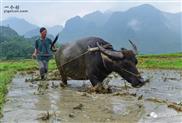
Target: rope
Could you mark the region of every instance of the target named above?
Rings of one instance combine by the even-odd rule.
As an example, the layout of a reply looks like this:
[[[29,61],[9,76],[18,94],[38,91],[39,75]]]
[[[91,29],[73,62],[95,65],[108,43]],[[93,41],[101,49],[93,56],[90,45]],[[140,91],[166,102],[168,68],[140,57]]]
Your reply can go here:
[[[61,67],[71,62],[84,55],[88,53],[90,51],[87,51],[78,56],[65,63],[61,65]]]
[[[92,52],[97,51],[100,49],[97,47],[92,48],[88,47],[88,50],[80,55],[76,57],[65,63],[60,66],[61,67],[71,62],[84,55],[88,53],[88,52]],[[111,44],[107,44],[102,46],[104,47],[105,48]]]

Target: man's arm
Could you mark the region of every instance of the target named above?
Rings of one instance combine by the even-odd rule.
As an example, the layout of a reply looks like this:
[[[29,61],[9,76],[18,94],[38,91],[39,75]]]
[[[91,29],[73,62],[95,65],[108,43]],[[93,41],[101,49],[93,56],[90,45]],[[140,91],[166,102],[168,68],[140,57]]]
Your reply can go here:
[[[36,39],[35,45],[35,49],[33,55],[32,53],[32,58],[35,58],[37,56],[38,52],[38,46],[37,41]]]

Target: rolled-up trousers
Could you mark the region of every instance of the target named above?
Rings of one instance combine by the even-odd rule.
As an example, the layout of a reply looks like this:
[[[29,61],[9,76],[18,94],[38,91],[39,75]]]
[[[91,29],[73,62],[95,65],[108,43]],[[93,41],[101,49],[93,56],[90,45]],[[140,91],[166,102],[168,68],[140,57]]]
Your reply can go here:
[[[43,77],[44,77],[44,76],[48,71],[48,61],[44,60],[38,60],[39,68],[40,76]]]

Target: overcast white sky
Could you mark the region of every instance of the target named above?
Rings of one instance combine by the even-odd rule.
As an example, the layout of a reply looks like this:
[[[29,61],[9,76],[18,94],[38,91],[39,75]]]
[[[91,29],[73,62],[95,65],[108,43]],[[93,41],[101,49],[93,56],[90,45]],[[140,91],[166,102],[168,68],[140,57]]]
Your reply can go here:
[[[92,1],[86,0],[78,1],[74,0],[70,1],[54,1],[54,2],[46,0],[32,1],[25,0],[21,2],[17,2],[17,0],[4,0],[1,4],[1,20],[7,19],[9,17],[14,17],[23,18],[30,22],[39,26],[47,26],[60,25],[64,25],[66,20],[77,15],[82,16],[89,13],[99,10],[103,12],[110,10],[111,11],[125,11],[132,7],[137,6],[143,4],[150,4],[159,9],[163,11],[169,12],[173,13],[182,12],[182,4],[181,0],[172,0],[174,1],[168,0],[134,0],[108,1],[104,0],[96,1],[98,0]],[[19,5],[20,9],[27,10],[29,11],[26,13],[4,13],[5,8],[3,7],[7,6],[11,6],[12,5],[14,6]]]

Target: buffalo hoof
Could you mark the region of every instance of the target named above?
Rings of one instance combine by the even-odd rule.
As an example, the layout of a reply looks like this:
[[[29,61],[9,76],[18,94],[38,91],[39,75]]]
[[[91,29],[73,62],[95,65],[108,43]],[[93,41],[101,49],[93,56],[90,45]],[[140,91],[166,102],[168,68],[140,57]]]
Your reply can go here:
[[[100,94],[111,93],[113,91],[108,87],[106,88],[102,85],[104,84],[97,84],[97,85],[91,88],[90,91],[91,92],[99,93]]]
[[[67,84],[61,83],[60,82],[60,86],[63,88],[67,87]]]

